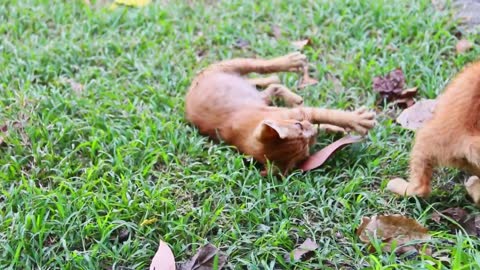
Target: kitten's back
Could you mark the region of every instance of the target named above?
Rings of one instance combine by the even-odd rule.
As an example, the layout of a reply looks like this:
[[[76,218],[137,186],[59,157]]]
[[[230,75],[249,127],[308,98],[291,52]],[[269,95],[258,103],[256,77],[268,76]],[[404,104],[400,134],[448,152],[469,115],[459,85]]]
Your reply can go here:
[[[267,105],[255,87],[249,84],[247,80],[238,75],[234,74],[218,72],[210,72],[208,73],[200,74],[195,80],[188,92],[186,98],[186,115],[187,119],[198,127],[201,133],[212,135],[215,134],[215,129],[220,129],[224,125],[230,123],[234,114],[243,109],[250,107],[259,107]]]

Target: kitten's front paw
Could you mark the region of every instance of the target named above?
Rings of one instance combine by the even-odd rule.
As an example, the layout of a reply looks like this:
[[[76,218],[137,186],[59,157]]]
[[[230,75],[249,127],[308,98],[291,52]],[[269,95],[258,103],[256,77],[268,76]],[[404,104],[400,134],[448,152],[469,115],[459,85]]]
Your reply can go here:
[[[480,178],[476,176],[471,176],[464,184],[467,191],[467,192],[477,206],[480,206]]]
[[[294,52],[278,58],[277,59],[281,64],[284,68],[285,70],[294,71],[302,70],[302,69],[307,63],[307,57],[303,54],[299,52]]]
[[[428,197],[431,192],[431,189],[429,184],[425,185],[416,185],[401,178],[395,178],[391,180],[390,180],[386,188],[388,190],[399,195],[406,196],[411,196]]]
[[[365,108],[363,107],[353,112],[353,118],[351,123],[350,124],[350,128],[363,135],[367,134],[368,130],[374,127],[375,125],[375,114],[374,112],[370,112]]]
[[[389,181],[386,187],[386,189],[392,192],[403,196],[408,194],[406,194],[408,186],[409,183],[403,179],[401,178],[396,178]]]

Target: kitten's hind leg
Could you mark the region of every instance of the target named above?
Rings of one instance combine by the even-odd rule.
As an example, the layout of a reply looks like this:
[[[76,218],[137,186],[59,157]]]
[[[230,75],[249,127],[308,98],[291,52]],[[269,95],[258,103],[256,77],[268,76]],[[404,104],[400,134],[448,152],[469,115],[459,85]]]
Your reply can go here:
[[[261,92],[261,94],[264,100],[270,105],[273,97],[278,97],[284,100],[285,104],[290,107],[298,107],[303,105],[303,98],[300,96],[294,93],[289,89],[285,86],[280,84],[270,84],[265,90]]]
[[[480,136],[468,136],[462,140],[462,143],[460,151],[462,151],[461,155],[467,160],[470,166],[475,172],[480,172]]]
[[[387,185],[386,189],[400,195],[412,196],[415,195],[422,197],[427,197],[431,192],[431,180],[433,172],[433,165],[431,159],[427,155],[426,150],[422,148],[423,143],[428,143],[423,141],[416,141],[412,151],[410,163],[410,177],[408,182],[400,178],[391,179]]]
[[[295,52],[284,56],[271,59],[237,58],[216,63],[207,68],[204,72],[219,72],[236,73],[242,75],[250,73],[259,73],[263,74],[280,72],[291,71],[300,71],[307,62],[306,56],[298,52]]]
[[[279,84],[280,82],[280,80],[278,76],[277,75],[273,75],[268,77],[252,78],[247,79],[248,82],[252,85],[256,87],[263,88],[265,88],[272,84]]]

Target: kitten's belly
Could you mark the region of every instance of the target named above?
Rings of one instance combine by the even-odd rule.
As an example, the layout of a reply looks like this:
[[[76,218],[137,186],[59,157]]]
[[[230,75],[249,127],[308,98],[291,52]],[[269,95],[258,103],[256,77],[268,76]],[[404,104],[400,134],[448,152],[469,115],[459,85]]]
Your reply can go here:
[[[265,106],[266,104],[261,95],[256,88],[248,83],[248,81],[241,77],[236,75],[220,73],[209,74],[197,81],[197,85],[191,88],[186,99],[186,112],[188,120],[198,127],[201,133],[216,137],[217,130],[225,126],[230,122],[233,114],[241,110],[257,106]]]

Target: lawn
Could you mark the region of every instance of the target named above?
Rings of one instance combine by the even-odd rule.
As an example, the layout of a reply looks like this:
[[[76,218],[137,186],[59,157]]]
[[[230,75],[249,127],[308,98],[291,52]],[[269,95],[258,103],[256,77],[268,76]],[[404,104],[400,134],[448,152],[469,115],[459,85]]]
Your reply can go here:
[[[456,71],[480,54],[479,46],[463,56],[454,52],[459,33],[450,9],[436,10],[429,1],[346,1],[157,1],[144,8],[88,9],[81,1],[11,0],[0,3],[0,120],[3,142],[0,146],[0,269],[146,269],[161,240],[170,244],[177,261],[187,260],[203,245],[210,241],[229,256],[226,269],[480,269],[480,241],[461,232],[452,235],[447,221],[438,224],[429,219],[435,211],[457,206],[479,213],[469,200],[462,185],[465,175],[450,169],[439,170],[435,176],[434,191],[429,199],[399,198],[384,190],[387,181],[394,176],[406,177],[413,132],[402,129],[389,115],[399,114],[385,107],[378,115],[379,125],[370,132],[365,142],[348,147],[337,154],[321,168],[304,174],[296,171],[284,178],[262,177],[257,165],[225,144],[217,144],[200,135],[184,118],[184,97],[190,81],[198,70],[215,61],[235,57],[274,57],[294,51],[291,41],[311,38],[312,45],[304,48],[319,84],[298,91],[309,105],[350,110],[365,105],[372,109],[376,107],[376,95],[372,89],[372,78],[399,67],[404,70],[409,87],[419,86],[419,97],[435,98]],[[370,254],[354,233],[362,217],[376,214],[402,214],[416,219],[432,231],[436,253],[450,258],[450,264],[431,257],[377,252]],[[283,256],[308,237],[321,246],[311,260],[287,263]],[[281,74],[282,81],[294,90],[299,74]],[[314,149],[319,149],[337,137],[323,135]],[[281,29],[282,36],[276,39],[271,33],[274,25]],[[478,41],[478,36],[465,36]]]

